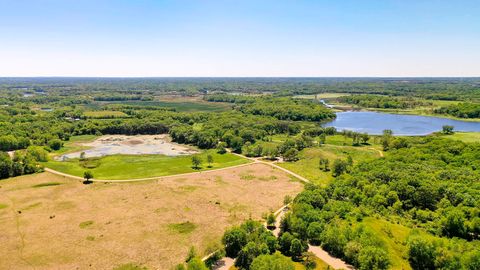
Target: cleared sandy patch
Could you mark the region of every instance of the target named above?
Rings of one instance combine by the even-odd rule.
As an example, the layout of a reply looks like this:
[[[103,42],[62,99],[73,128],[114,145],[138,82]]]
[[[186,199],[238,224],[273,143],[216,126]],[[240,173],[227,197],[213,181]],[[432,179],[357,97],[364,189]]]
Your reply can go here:
[[[98,157],[117,154],[133,155],[152,154],[159,154],[169,156],[187,155],[196,153],[198,152],[184,145],[182,145],[171,142],[169,136],[165,134],[161,134],[159,135],[136,135],[132,136],[124,135],[108,135],[100,137],[92,142],[80,143],[81,146],[89,148],[87,150],[70,153],[57,157],[56,160],[61,160],[79,158],[82,152],[84,152],[86,157]]]
[[[168,269],[182,260],[192,244],[202,253],[209,247],[219,242],[225,228],[249,218],[260,219],[262,213],[280,208],[285,195],[294,195],[302,190],[302,185],[283,172],[264,164],[253,164],[248,166],[215,172],[207,172],[187,177],[169,177],[158,181],[83,185],[78,181],[47,173],[31,176],[24,176],[0,182],[0,204],[7,204],[6,208],[0,209],[0,269],[110,269],[115,266],[131,262],[143,264],[151,269]],[[33,186],[46,182],[60,184],[34,188]],[[189,223],[187,232],[180,232],[183,224]]]

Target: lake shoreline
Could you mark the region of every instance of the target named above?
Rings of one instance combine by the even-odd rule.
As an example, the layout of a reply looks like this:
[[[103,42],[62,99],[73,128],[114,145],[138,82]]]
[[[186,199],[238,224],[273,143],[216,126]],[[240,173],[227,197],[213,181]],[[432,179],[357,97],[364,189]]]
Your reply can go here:
[[[443,125],[454,125],[455,131],[462,132],[480,132],[480,122],[474,122],[426,115],[406,114],[399,114],[387,112],[362,110],[363,111],[344,111],[336,113],[336,119],[327,123],[323,123],[322,126],[327,127],[334,127],[338,130],[350,130],[358,132],[367,133],[371,135],[381,135],[384,129],[392,129],[395,135],[404,136],[426,136],[441,130]]]

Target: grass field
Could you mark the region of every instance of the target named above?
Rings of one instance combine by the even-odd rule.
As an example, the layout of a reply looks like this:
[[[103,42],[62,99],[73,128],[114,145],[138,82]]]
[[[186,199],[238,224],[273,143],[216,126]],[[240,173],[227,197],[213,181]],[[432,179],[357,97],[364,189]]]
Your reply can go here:
[[[128,115],[123,112],[117,111],[102,110],[100,111],[87,111],[83,113],[84,115],[85,116],[89,118],[119,118],[128,117]]]
[[[63,147],[59,150],[53,152],[53,155],[58,155],[73,152],[84,150],[90,148],[83,145],[82,144],[82,143],[89,142],[94,140],[99,137],[95,135],[82,135],[78,136],[74,136],[70,137],[69,141],[65,142]]]
[[[78,181],[48,173],[35,174],[2,180],[0,192],[0,225],[2,229],[0,251],[0,269],[112,269],[119,266],[130,270],[126,265],[138,265],[153,269],[168,269],[183,261],[190,247],[194,246],[201,257],[219,247],[221,237],[226,228],[240,223],[249,218],[261,219],[262,214],[280,208],[285,195],[294,196],[304,188],[301,183],[293,181],[283,172],[263,164],[253,164],[248,166],[198,174],[187,177],[168,177],[161,180],[127,183],[97,183],[85,185]],[[242,179],[243,174],[252,175],[248,180]],[[43,183],[59,183],[59,185],[48,185]],[[44,187],[33,188],[40,185]]]
[[[320,94],[303,95],[299,95],[293,96],[293,98],[308,99],[316,99],[314,98],[321,99],[330,99],[351,95],[348,93],[318,93]]]
[[[278,163],[278,165],[292,171],[312,181],[317,184],[325,185],[334,179],[331,172],[325,172],[319,169],[319,162],[320,158],[328,158],[330,163],[330,168],[331,168],[334,160],[340,158],[345,159],[350,155],[355,163],[361,161],[377,158],[380,156],[378,150],[365,147],[342,146],[332,145],[322,145],[324,146],[304,149],[299,154],[299,160],[295,162],[290,162]]]
[[[231,104],[207,102],[199,100],[185,101],[177,100],[173,99],[171,100],[145,101],[133,101],[111,102],[113,103],[117,103],[133,105],[151,106],[155,106],[169,108],[173,108],[180,112],[217,112],[231,110]]]
[[[450,139],[458,140],[466,142],[475,142],[480,143],[480,132],[455,132],[454,134],[448,135],[441,135],[443,136]]]
[[[113,155],[100,158],[97,163],[100,165],[95,168],[87,169],[83,167],[78,159],[74,159],[67,161],[58,161],[52,160],[43,164],[47,167],[65,173],[82,177],[85,170],[90,170],[93,174],[95,179],[127,179],[144,178],[177,174],[216,169],[238,165],[248,163],[248,160],[229,153],[223,154],[219,154],[214,150],[208,150],[198,154],[204,162],[199,169],[192,169],[191,155],[174,157],[161,155]],[[208,168],[207,157],[209,153],[213,158],[213,163]]]
[[[373,230],[377,236],[381,238],[386,244],[390,258],[391,262],[391,269],[402,270],[407,270],[411,269],[410,265],[407,259],[408,256],[407,251],[406,241],[408,236],[410,232],[410,229],[404,226],[397,224],[393,224],[387,221],[381,219],[377,219],[369,217],[364,220],[360,223]]]

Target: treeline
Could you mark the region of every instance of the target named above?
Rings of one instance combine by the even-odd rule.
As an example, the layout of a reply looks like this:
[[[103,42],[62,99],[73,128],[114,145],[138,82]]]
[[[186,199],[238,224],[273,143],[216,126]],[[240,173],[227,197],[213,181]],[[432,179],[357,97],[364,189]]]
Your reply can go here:
[[[219,102],[228,102],[238,104],[240,105],[236,108],[240,111],[244,113],[256,115],[272,116],[280,120],[303,121],[323,121],[336,118],[335,114],[330,110],[326,108],[322,105],[308,100],[301,100],[288,98],[268,97],[257,97],[237,95],[227,95],[221,94],[219,95],[209,95],[204,98],[208,101]]]
[[[395,109],[405,109],[418,107],[420,106],[431,105],[431,103],[422,102],[414,98],[402,97],[385,96],[377,95],[349,95],[336,98],[338,102],[350,104],[360,107],[365,108],[372,108]]]
[[[434,110],[435,113],[442,114],[446,114],[457,117],[462,118],[480,118],[480,103],[458,103],[460,104],[445,106]]]
[[[271,117],[267,117],[252,115],[240,114],[237,112],[223,112],[225,113],[208,114],[204,114],[202,119],[197,119],[197,121],[189,121],[178,124],[174,124],[170,129],[169,133],[173,141],[180,143],[192,144],[202,148],[212,148],[217,147],[220,142],[222,142],[223,147],[230,147],[236,152],[240,153],[244,144],[248,142],[252,144],[259,140],[263,140],[270,135],[279,134],[289,134],[293,135],[297,134],[301,131],[301,127],[298,123],[286,121],[281,121]]]
[[[0,151],[0,179],[3,179],[11,177],[43,171],[43,168],[39,164],[39,162],[47,161],[47,151],[40,147],[31,146],[24,151],[15,151],[12,157],[5,152]]]
[[[82,96],[101,95],[107,92],[122,95],[139,95],[147,96],[165,93],[172,93],[184,95],[194,95],[219,92],[236,93],[236,92],[257,94],[270,93],[281,95],[313,94],[330,92],[360,94],[369,94],[399,96],[413,96],[428,99],[455,100],[480,100],[480,80],[476,78],[1,78],[0,83],[0,90],[12,93],[21,93],[35,89],[41,89],[42,94],[57,96]]]

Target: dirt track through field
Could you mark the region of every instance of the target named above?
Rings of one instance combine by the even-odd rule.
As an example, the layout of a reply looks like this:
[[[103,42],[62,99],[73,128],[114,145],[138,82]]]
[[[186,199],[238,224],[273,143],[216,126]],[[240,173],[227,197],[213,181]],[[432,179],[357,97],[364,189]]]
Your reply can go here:
[[[225,229],[249,218],[261,219],[262,214],[279,207],[285,195],[293,196],[302,190],[302,185],[283,172],[261,164],[250,164],[216,171],[206,171],[185,176],[171,176],[159,180],[123,183],[94,183],[89,186],[60,175],[55,175],[48,172],[3,180],[0,189],[0,203],[8,204],[7,208],[0,209],[0,226],[2,230],[0,237],[0,269],[88,269],[111,269],[115,266],[131,262],[141,264],[153,269],[170,269],[173,265],[182,262],[190,246],[194,244],[201,255],[210,245],[218,244]],[[50,186],[33,187],[43,183],[55,183]],[[7,195],[12,201],[7,200]]]

